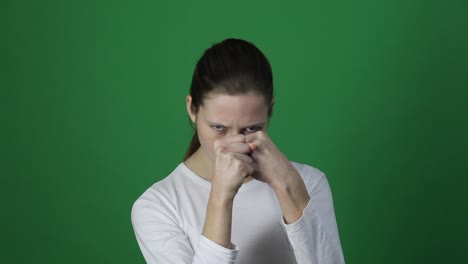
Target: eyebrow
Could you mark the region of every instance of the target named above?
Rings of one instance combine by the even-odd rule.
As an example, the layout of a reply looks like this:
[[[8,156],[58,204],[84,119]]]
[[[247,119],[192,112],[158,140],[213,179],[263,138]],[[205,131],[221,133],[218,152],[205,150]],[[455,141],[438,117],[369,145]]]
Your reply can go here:
[[[240,129],[244,129],[252,127],[264,127],[266,124],[266,122],[260,122],[258,123],[254,123],[250,125],[246,126]],[[218,122],[214,122],[207,120],[206,121],[211,125],[219,125],[225,127],[230,127],[225,125],[224,125]]]

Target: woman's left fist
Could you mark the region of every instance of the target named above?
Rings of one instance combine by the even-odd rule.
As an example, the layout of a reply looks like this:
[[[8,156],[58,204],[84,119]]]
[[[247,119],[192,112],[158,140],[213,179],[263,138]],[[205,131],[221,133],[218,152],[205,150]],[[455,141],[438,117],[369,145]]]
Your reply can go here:
[[[251,156],[254,162],[254,170],[253,177],[270,185],[274,189],[277,187],[283,186],[300,179],[300,175],[285,156],[281,152],[275,145],[264,131],[259,131],[257,132],[246,135],[246,143],[248,143],[251,149]]]

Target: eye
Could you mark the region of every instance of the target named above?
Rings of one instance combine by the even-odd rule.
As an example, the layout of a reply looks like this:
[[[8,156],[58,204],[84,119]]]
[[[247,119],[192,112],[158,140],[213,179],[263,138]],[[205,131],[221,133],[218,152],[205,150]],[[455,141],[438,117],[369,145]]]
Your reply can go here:
[[[210,127],[216,131],[220,132],[224,130],[225,129],[224,126],[218,125],[211,125]]]
[[[249,127],[244,130],[245,132],[249,133],[253,133],[258,131],[262,129],[262,127],[254,126],[256,127]]]

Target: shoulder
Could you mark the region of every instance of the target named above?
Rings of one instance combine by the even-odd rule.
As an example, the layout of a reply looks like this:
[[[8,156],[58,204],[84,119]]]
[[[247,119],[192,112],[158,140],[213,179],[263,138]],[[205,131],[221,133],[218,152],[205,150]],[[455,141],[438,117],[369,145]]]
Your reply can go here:
[[[175,213],[176,209],[175,205],[177,196],[176,191],[179,185],[184,184],[182,177],[182,172],[179,164],[168,176],[163,179],[153,184],[142,193],[135,201],[132,206],[132,218],[144,213],[148,213],[149,211],[162,210]]]
[[[322,177],[325,173],[321,170],[320,169],[315,167],[308,164],[296,162],[294,161],[290,161],[290,162],[298,171],[301,175],[304,174],[311,175],[311,177]]]
[[[315,189],[319,186],[323,185],[323,183],[327,184],[327,180],[326,177],[325,172],[324,172],[318,168],[308,164],[296,162],[294,161],[290,161],[290,162],[293,166],[299,173],[304,181],[309,191],[310,192]]]

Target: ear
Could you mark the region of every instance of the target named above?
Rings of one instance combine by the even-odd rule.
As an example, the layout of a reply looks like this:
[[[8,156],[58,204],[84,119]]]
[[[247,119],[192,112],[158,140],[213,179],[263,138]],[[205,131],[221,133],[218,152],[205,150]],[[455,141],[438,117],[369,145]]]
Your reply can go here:
[[[192,107],[192,99],[191,95],[187,95],[186,100],[186,106],[188,114],[190,118],[193,123],[196,123],[196,114],[193,110]]]
[[[272,98],[270,103],[269,116],[267,123],[267,127],[269,125],[270,119],[273,112],[274,104],[275,106],[275,98]]]

